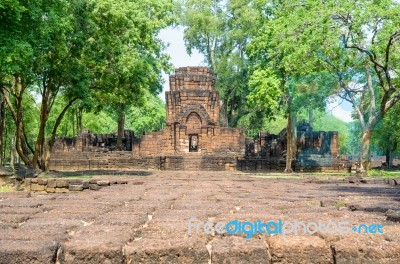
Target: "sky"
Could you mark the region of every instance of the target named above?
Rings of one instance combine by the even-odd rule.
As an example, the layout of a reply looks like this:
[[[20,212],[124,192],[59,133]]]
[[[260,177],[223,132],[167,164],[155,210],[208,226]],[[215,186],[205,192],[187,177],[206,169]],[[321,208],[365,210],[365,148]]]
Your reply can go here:
[[[196,51],[193,52],[190,56],[186,51],[183,38],[183,29],[180,27],[176,27],[172,28],[168,28],[161,31],[159,35],[160,39],[169,45],[165,52],[171,56],[171,62],[175,68],[189,66],[204,66],[204,56]],[[169,74],[163,74],[164,82],[163,88],[163,92],[158,95],[163,101],[165,101],[165,91],[169,90]]]
[[[196,51],[194,51],[190,56],[186,51],[183,38],[183,27],[171,27],[161,31],[159,35],[160,39],[169,45],[167,49],[166,48],[166,53],[170,55],[171,59],[171,62],[175,68],[189,66],[204,66],[204,56]],[[328,103],[326,108],[328,113],[330,113],[334,116],[343,121],[347,122],[351,122],[352,120],[351,116],[352,108],[351,104],[338,98],[333,98],[330,103]],[[167,74],[163,74],[164,81],[163,92],[159,94],[159,97],[165,102],[165,91],[169,91],[169,79]]]

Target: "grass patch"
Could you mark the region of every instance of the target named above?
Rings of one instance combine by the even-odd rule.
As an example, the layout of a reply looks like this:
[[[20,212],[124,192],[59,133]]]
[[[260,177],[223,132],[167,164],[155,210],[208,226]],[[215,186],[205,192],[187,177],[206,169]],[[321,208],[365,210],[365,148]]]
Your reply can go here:
[[[347,202],[343,200],[338,201],[335,205],[335,208],[338,209],[343,208],[341,207],[346,207],[347,206]]]
[[[380,177],[387,178],[400,177],[400,171],[388,171],[372,169],[368,172],[368,176],[373,177]]]
[[[13,191],[12,190],[10,186],[5,184],[1,184],[3,185],[0,185],[0,193],[9,192]]]

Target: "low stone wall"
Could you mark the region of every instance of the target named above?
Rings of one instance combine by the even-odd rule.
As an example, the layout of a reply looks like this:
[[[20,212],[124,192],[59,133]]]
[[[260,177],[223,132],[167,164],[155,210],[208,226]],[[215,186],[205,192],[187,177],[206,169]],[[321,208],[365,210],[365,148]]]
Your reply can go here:
[[[281,159],[261,159],[255,158],[253,159],[242,159],[237,161],[237,170],[244,171],[266,171],[283,172],[286,166],[285,161]],[[346,162],[341,163],[339,162],[333,162],[320,165],[306,166],[298,162],[294,162],[292,167],[295,172],[350,172],[350,168],[351,164]]]
[[[112,184],[127,184],[127,181],[120,180],[114,181],[105,180],[89,179],[76,179],[54,178],[45,179],[43,178],[34,178],[30,179],[28,177],[25,181],[25,186],[28,191],[33,192],[61,193],[66,193],[72,191],[94,190],[98,190],[104,186],[108,186]]]
[[[53,153],[50,164],[50,169],[58,171],[75,171],[98,170],[190,170],[221,171],[226,170],[231,171],[235,170],[246,171],[270,171],[283,172],[285,168],[285,161],[281,159],[261,159],[257,157],[252,157],[244,159],[239,159],[238,157],[230,155],[201,155],[201,153],[188,153],[184,155],[157,156],[145,157],[134,157],[133,153],[125,151],[97,152],[68,151],[70,152],[59,152]],[[321,164],[316,164],[296,162],[293,163],[293,169],[297,172],[348,172],[350,164],[345,162],[333,161],[330,158],[329,162],[321,162]]]
[[[153,169],[155,170],[160,169],[160,157],[133,157],[132,152],[123,151],[101,152],[85,152],[75,151],[73,152],[64,152],[54,153],[51,159],[50,166],[50,170],[65,171],[94,170],[126,170],[149,169]]]
[[[162,157],[161,160],[162,163],[160,167],[164,170],[192,170],[215,171],[222,171],[227,170],[231,171],[236,170],[236,166],[237,158],[230,156],[212,156],[190,155],[184,156],[170,156]]]

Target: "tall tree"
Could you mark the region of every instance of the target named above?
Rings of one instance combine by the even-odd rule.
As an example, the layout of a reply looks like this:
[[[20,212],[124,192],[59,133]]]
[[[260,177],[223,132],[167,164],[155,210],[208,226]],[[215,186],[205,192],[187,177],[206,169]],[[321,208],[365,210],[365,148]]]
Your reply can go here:
[[[391,0],[375,1],[363,1],[361,5],[359,1],[332,1],[323,2],[307,1],[283,1],[288,11],[286,19],[282,21],[282,35],[286,36],[281,43],[280,48],[286,51],[294,45],[302,44],[291,52],[290,58],[304,63],[303,68],[308,68],[316,63],[319,65],[319,72],[329,72],[335,75],[336,85],[332,87],[332,93],[336,93],[352,104],[362,127],[362,145],[361,152],[362,170],[366,170],[370,165],[370,142],[372,133],[377,123],[385,114],[388,110],[400,100],[400,80],[399,76],[400,54],[400,21],[398,17],[400,10],[400,2]]]
[[[96,55],[97,59],[92,62],[96,78],[92,85],[96,88],[95,95],[100,107],[109,106],[105,109],[111,110],[117,118],[118,128],[117,149],[122,149],[122,140],[124,132],[126,111],[131,105],[142,105],[146,89],[155,95],[162,90],[161,71],[169,71],[168,56],[163,53],[164,43],[156,37],[161,29],[170,25],[175,21],[173,0],[160,2],[155,0],[139,1],[115,0],[97,2],[93,12],[93,19],[98,28],[92,38],[89,52]]]
[[[190,53],[195,49],[205,56],[206,62],[213,72],[216,77],[216,88],[220,94],[222,102],[221,111],[224,113],[221,121],[224,126],[236,126],[238,121],[244,114],[248,113],[245,103],[248,92],[248,60],[245,51],[251,37],[258,29],[259,22],[258,18],[259,14],[263,12],[261,3],[266,1],[236,0],[223,1],[217,0],[203,0],[199,1],[187,0],[183,2],[183,8],[182,23],[185,28],[184,33],[185,44],[188,52]]]
[[[249,98],[251,103],[254,96],[259,100],[254,102],[260,106],[269,106],[265,110],[272,116],[277,114],[279,111],[271,111],[271,106],[278,105],[280,110],[282,110],[287,118],[287,124],[286,135],[287,139],[286,160],[285,172],[292,172],[292,162],[295,157],[296,151],[296,113],[303,108],[324,108],[324,102],[326,99],[326,91],[318,88],[317,80],[320,79],[315,73],[317,65],[313,59],[306,61],[299,61],[294,55],[310,48],[307,43],[298,42],[296,43],[289,39],[292,33],[287,29],[290,27],[288,19],[292,10],[288,9],[285,1],[280,2],[272,2],[267,5],[266,10],[260,17],[262,25],[259,30],[253,37],[251,42],[247,49],[252,65],[250,81],[254,79],[259,80],[256,86],[253,85]],[[272,87],[270,80],[275,80]],[[271,89],[276,92],[270,92]]]
[[[80,38],[72,38],[73,32],[77,32],[80,24],[76,23],[74,16],[76,6],[64,1],[50,1],[21,2],[13,1],[1,6],[2,10],[1,24],[8,26],[2,27],[0,40],[2,43],[0,69],[1,92],[4,97],[17,129],[16,148],[19,155],[26,164],[46,169],[47,153],[45,144],[45,131],[50,111],[57,96],[64,95],[69,99],[64,107],[65,111],[59,112],[58,121],[62,119],[65,112],[79,97],[85,94],[82,89],[82,77],[85,73],[85,69],[80,66],[79,60],[80,52],[78,52]],[[39,130],[33,147],[29,144],[26,134],[23,115],[24,99],[30,95],[40,99]],[[53,138],[60,122],[56,122],[53,128],[52,138]],[[52,140],[46,148],[51,150]]]

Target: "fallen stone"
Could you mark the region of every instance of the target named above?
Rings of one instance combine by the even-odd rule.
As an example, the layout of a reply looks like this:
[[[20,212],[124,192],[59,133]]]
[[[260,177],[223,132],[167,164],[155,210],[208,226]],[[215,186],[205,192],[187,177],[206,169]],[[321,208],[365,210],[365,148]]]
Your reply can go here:
[[[45,185],[41,185],[34,183],[32,185],[31,183],[30,190],[32,191],[36,191],[34,192],[40,191],[44,191],[46,186]]]
[[[89,184],[90,191],[91,190],[99,190],[101,187],[96,184]]]
[[[81,191],[83,190],[83,186],[81,185],[70,184],[68,189],[70,190],[68,191]]]
[[[89,181],[82,181],[82,185],[83,189],[89,189],[90,188],[90,184]]]
[[[97,180],[95,179],[90,179],[89,182],[91,184],[97,184]]]
[[[119,184],[128,184],[128,181],[124,180],[117,180],[116,183]]]
[[[391,210],[388,210],[386,214],[387,218],[385,218],[389,221],[396,222],[400,222],[400,212],[399,210],[395,210],[389,209]]]
[[[101,181],[97,181],[97,185],[100,186],[106,186],[110,185],[110,181],[106,180],[99,180]]]

